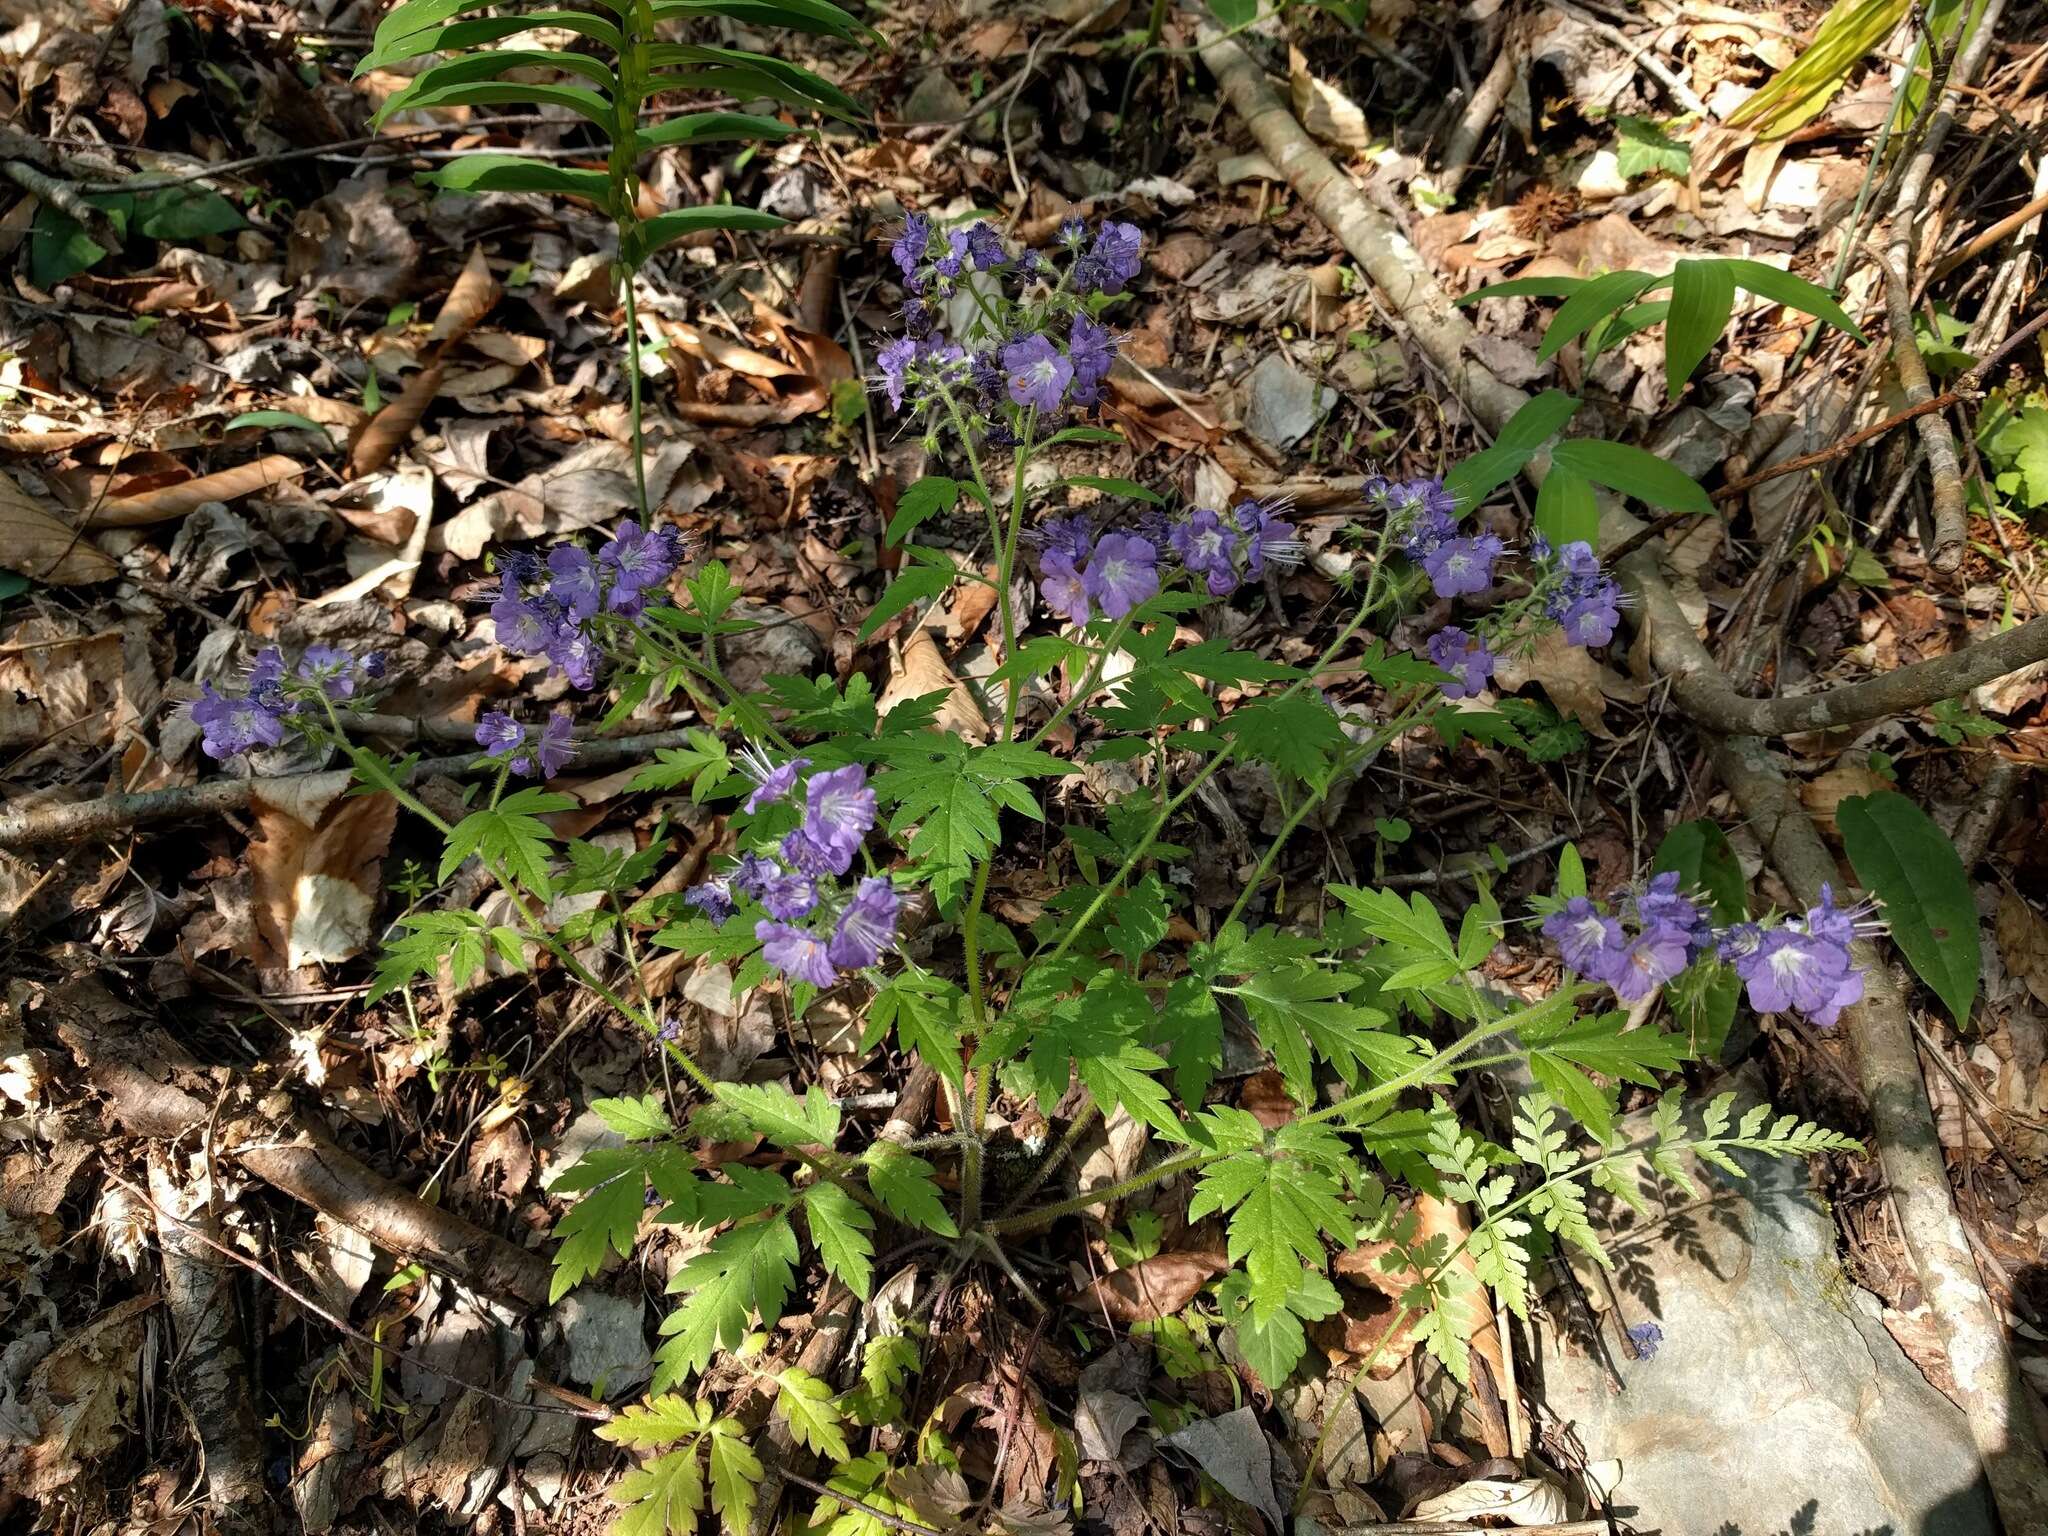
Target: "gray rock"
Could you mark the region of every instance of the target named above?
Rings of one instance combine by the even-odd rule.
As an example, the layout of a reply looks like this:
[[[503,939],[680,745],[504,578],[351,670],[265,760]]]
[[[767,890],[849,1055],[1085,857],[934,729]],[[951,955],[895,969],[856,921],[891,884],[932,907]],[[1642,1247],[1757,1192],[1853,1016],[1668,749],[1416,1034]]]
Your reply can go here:
[[[943,70],[932,70],[921,76],[912,87],[900,108],[902,121],[909,123],[947,123],[958,121],[968,110],[971,104],[965,94],[954,84]]]
[[[1323,414],[1338,402],[1337,391],[1312,380],[1281,353],[1275,352],[1264,357],[1251,373],[1244,386],[1244,424],[1253,435],[1276,448],[1287,449],[1311,431]]]
[[[1992,1536],[1995,1525],[1979,1462],[1961,1412],[1927,1382],[1883,1327],[1878,1301],[1852,1283],[1837,1262],[1835,1224],[1810,1189],[1804,1161],[1738,1155],[1753,1177],[1741,1183],[1704,1169],[1697,1202],[1669,1190],[1661,1215],[1647,1221],[1623,1209],[1596,1222],[1618,1269],[1612,1279],[1626,1325],[1654,1322],[1664,1333],[1652,1359],[1628,1359],[1612,1319],[1602,1329],[1625,1391],[1613,1392],[1579,1311],[1554,1289],[1544,1316],[1546,1346],[1541,1396],[1557,1417],[1570,1423],[1589,1460],[1620,1459],[1616,1511],[1640,1528],[1718,1536],[1770,1536],[1789,1529],[1807,1536]]]

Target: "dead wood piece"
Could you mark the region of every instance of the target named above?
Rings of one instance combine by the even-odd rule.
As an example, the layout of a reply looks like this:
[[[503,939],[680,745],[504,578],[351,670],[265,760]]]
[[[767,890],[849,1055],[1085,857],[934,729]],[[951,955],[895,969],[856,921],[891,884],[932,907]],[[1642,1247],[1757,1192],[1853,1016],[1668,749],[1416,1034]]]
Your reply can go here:
[[[794,1474],[804,1471],[817,1459],[797,1446],[787,1418],[776,1416],[755,1442],[767,1472],[758,1487],[750,1536],[764,1536],[778,1528],[778,1515],[785,1482],[800,1481]],[[847,1309],[853,1297],[846,1288],[832,1281],[820,1295],[813,1311],[813,1330],[798,1353],[797,1366],[813,1377],[827,1380],[851,1343],[858,1317]],[[742,1420],[757,1423],[766,1418],[771,1395],[764,1393]]]
[[[127,827],[169,820],[211,816],[249,808],[260,785],[271,799],[288,800],[296,788],[326,775],[307,774],[268,779],[222,779],[194,785],[106,796],[84,801],[47,802],[0,813],[0,849],[99,837]],[[660,750],[689,745],[688,732],[678,729],[637,736],[590,738],[577,742],[575,764],[582,769],[614,767],[651,757]],[[458,776],[480,771],[496,771],[502,761],[480,751],[418,762],[399,778],[408,785],[436,775]]]
[[[167,1139],[209,1129],[215,1148],[273,1187],[356,1230],[393,1253],[415,1260],[482,1293],[509,1297],[537,1308],[548,1303],[552,1269],[546,1260],[423,1200],[370,1168],[304,1119],[284,1093],[253,1094],[234,1082],[224,1087],[205,1077],[174,1040],[96,984],[75,984],[58,1014],[57,1035],[85,1067],[92,1084],[108,1096],[110,1117],[128,1135]]]
[[[249,1366],[240,1343],[240,1313],[231,1270],[194,1233],[212,1229],[214,1223],[206,1205],[178,1186],[165,1153],[157,1148],[149,1159],[148,1174],[164,1274],[164,1292],[176,1338],[175,1360],[181,1398],[202,1448],[208,1498],[217,1521],[226,1529],[253,1532],[273,1529],[275,1513],[267,1492]]]
[[[1933,481],[1932,500],[1936,539],[1928,554],[1930,565],[1939,572],[1951,573],[1960,567],[1967,547],[1967,511],[1963,475],[1953,434],[1940,409],[1927,408],[1915,420]],[[1935,395],[1923,356],[1915,339],[1908,276],[1890,254],[1865,246],[1882,271],[1894,366],[1907,399],[1913,407],[1928,407]]]
[[[1441,167],[1437,179],[1444,197],[1454,198],[1486,134],[1502,108],[1517,75],[1519,51],[1512,41],[1504,41],[1460,118],[1446,138]]]

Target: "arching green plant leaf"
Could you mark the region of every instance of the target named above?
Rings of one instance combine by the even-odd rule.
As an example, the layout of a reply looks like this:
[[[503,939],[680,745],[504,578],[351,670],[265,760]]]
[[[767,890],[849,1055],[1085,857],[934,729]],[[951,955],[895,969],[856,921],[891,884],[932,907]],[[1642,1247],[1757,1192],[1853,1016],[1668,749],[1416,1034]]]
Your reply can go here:
[[[728,112],[707,112],[682,115],[636,130],[636,141],[639,148],[744,140],[781,141],[798,131],[777,119],[760,115]]]
[[[1891,936],[1918,976],[1942,999],[1960,1028],[1969,1023],[1982,965],[1977,913],[1966,872],[1950,838],[1905,796],[1889,792],[1844,800],[1836,812],[1845,847],[1858,878],[1881,900]]]
[[[423,175],[420,179],[450,191],[538,193],[575,196],[605,207],[610,191],[610,182],[605,172],[562,166],[513,154],[473,151]]]
[[[1677,399],[1694,370],[1702,363],[1728,324],[1735,298],[1735,275],[1726,262],[1682,260],[1676,266],[1667,320],[1665,368],[1669,400]]]

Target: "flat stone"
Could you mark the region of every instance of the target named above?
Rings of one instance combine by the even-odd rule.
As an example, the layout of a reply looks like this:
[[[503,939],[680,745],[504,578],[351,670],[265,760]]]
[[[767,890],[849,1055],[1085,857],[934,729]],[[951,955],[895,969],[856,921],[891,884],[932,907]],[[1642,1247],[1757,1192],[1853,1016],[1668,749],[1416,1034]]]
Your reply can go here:
[[[1339,398],[1336,391],[1311,379],[1282,354],[1274,351],[1263,358],[1253,370],[1244,387],[1244,421],[1247,431],[1277,449],[1287,449],[1309,433]]]
[[[1752,1177],[1741,1183],[1695,1165],[1701,1199],[1666,1188],[1662,1211],[1648,1221],[1611,1202],[1595,1223],[1617,1267],[1612,1279],[1623,1317],[1603,1322],[1603,1337],[1626,1391],[1615,1392],[1585,1336],[1584,1316],[1555,1288],[1543,1316],[1546,1347],[1541,1396],[1595,1460],[1618,1457],[1622,1465],[1615,1512],[1640,1528],[1682,1532],[1742,1531],[1757,1536],[1786,1529],[1822,1536],[1889,1530],[1897,1535],[1991,1536],[1996,1528],[1979,1461],[1960,1410],[1928,1383],[1883,1327],[1879,1302],[1852,1283],[1837,1261],[1835,1223],[1810,1188],[1805,1161],[1736,1154]],[[1619,1341],[1621,1326],[1655,1322],[1664,1335],[1652,1358],[1631,1359]],[[1648,1132],[1640,1116],[1629,1140]]]
[[[925,73],[915,82],[900,108],[901,119],[908,123],[948,123],[958,121],[968,110],[971,104],[966,96],[943,70],[932,70]]]

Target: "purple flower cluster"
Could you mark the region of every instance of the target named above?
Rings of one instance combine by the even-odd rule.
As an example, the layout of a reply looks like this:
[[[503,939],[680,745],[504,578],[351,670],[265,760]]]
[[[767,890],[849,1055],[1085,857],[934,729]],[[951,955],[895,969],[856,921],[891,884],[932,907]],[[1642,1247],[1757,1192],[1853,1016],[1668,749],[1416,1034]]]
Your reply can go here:
[[[1637,1003],[1714,947],[1715,934],[1703,908],[1680,890],[1680,878],[1674,871],[1658,875],[1627,900],[1629,922],[1602,914],[1587,897],[1574,897],[1544,922],[1543,933],[1557,943],[1567,964],[1580,974],[1608,984],[1625,1003]]]
[[[283,742],[286,719],[298,714],[309,699],[322,695],[335,703],[353,697],[361,685],[381,679],[386,666],[382,654],[373,653],[359,658],[332,646],[317,644],[307,647],[296,669],[289,672],[282,650],[274,646],[260,650],[252,664],[245,692],[224,695],[210,683],[203,684],[201,697],[191,705],[191,718],[202,730],[201,749],[211,758],[222,761],[259,747],[276,747]]]
[[[1863,973],[1854,966],[1850,946],[1859,933],[1876,931],[1879,925],[1868,921],[1872,908],[1865,906],[1847,909],[1835,907],[1831,887],[1823,884],[1820,903],[1798,918],[1770,927],[1748,923],[1737,925],[1721,937],[1719,951],[1744,983],[1750,1006],[1759,1013],[1797,1012],[1821,1027],[1833,1026],[1843,1008],[1862,1000],[1864,985]]]
[[[684,900],[720,926],[736,914],[740,899],[754,900],[767,915],[754,925],[765,959],[793,979],[821,987],[829,986],[841,972],[873,966],[894,939],[900,900],[887,876],[863,877],[848,890],[839,885],[877,816],[876,798],[859,764],[813,773],[804,784],[802,821],[780,841],[779,858],[744,852],[730,871],[686,890]],[[775,766],[756,753],[742,757],[742,767],[754,783],[743,809],[752,815],[790,796],[809,761],[799,757]]]
[[[1796,1012],[1823,1026],[1833,1025],[1842,1008],[1861,1000],[1864,982],[1849,949],[1859,932],[1876,931],[1867,907],[1837,909],[1830,888],[1823,887],[1821,902],[1801,917],[1770,925],[1744,921],[1717,932],[1700,904],[1682,891],[1677,873],[1659,874],[1625,901],[1627,920],[1605,914],[1585,896],[1571,898],[1541,926],[1573,971],[1609,985],[1624,1002],[1634,1004],[1709,952],[1730,963],[1745,985],[1750,1006],[1759,1013]]]
[[[1212,596],[1227,596],[1248,579],[1262,576],[1268,563],[1280,568],[1300,564],[1304,549],[1293,528],[1272,507],[1248,500],[1228,514],[1197,507],[1178,520],[1159,510],[1146,513],[1135,533],[1110,532],[1097,537],[1086,514],[1050,519],[1036,531],[1041,594],[1054,612],[1076,624],[1086,623],[1097,614],[1119,620],[1161,590],[1162,582],[1175,564]]]
[[[560,544],[543,555],[524,550],[501,551],[496,559],[501,582],[491,610],[500,643],[518,654],[545,656],[577,689],[593,687],[601,651],[592,623],[601,613],[631,619],[664,593],[667,579],[687,555],[685,535],[671,525],[643,531],[636,521],[627,518],[595,556],[577,545]]]
[[[538,731],[531,731],[504,712],[485,712],[475,730],[475,740],[488,756],[507,761],[511,772],[523,777],[553,778],[574,754],[572,716],[566,711],[555,711]]]
[[[1558,626],[1569,644],[1592,647],[1611,641],[1624,599],[1617,583],[1603,569],[1591,545],[1579,540],[1556,550],[1539,534],[1529,549],[1534,566],[1529,597],[1471,631],[1448,625],[1427,643],[1429,659],[1454,677],[1442,690],[1452,700],[1474,696],[1490,682],[1497,665],[1496,643],[1513,633],[1517,618],[1533,615]],[[1444,599],[1477,596],[1494,585],[1495,566],[1510,552],[1504,541],[1492,533],[1460,534],[1455,499],[1438,478],[1393,482],[1381,478],[1368,483],[1364,495],[1385,514],[1390,540],[1426,574],[1436,596]]]

